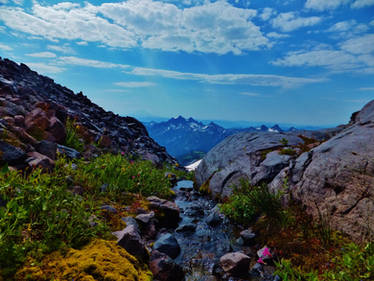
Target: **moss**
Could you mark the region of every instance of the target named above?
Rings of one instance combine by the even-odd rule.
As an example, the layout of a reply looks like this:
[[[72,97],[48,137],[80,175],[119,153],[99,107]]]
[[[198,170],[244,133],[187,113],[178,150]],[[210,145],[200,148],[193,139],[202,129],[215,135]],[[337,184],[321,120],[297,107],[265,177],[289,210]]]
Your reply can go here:
[[[93,241],[81,250],[70,249],[64,257],[60,252],[55,252],[49,255],[45,258],[40,266],[36,266],[31,263],[16,273],[16,280],[78,280],[93,281],[97,280],[104,281],[148,281],[152,280],[152,275],[146,266],[139,263],[139,261],[125,250],[116,245],[115,241],[107,241],[98,239]]]
[[[210,181],[215,174],[217,172],[215,172],[200,186],[199,191],[204,194],[211,194],[210,185]]]
[[[284,155],[294,156],[298,153],[293,149],[291,148],[284,148],[280,150],[279,154]]]

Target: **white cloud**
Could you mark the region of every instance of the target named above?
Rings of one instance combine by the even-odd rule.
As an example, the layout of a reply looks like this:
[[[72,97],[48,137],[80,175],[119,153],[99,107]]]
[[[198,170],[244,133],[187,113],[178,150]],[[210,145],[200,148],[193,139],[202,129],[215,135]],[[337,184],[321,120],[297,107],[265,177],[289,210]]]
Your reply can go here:
[[[33,70],[34,70],[42,74],[54,74],[59,73],[65,71],[65,69],[56,65],[41,63],[24,63],[27,65]]]
[[[62,65],[73,65],[90,67],[97,68],[120,68],[125,69],[129,67],[129,65],[119,64],[102,61],[82,58],[70,56],[62,56],[64,57],[60,57],[58,63]]]
[[[365,35],[346,40],[339,44],[340,49],[332,49],[331,46],[323,46],[315,48],[311,50],[303,50],[294,52],[290,52],[284,57],[271,62],[272,64],[282,66],[300,66],[323,67],[334,72],[348,72],[373,73],[374,65],[374,33]]]
[[[355,20],[347,20],[345,21],[337,22],[328,29],[325,31],[332,33],[336,38],[336,36],[344,38],[347,38],[352,37],[358,34],[366,32],[370,29],[367,25],[361,23],[357,23],[357,21]]]
[[[51,52],[38,52],[40,53],[35,53],[25,54],[28,56],[42,58],[55,58],[56,56],[57,55]]]
[[[271,21],[274,28],[277,28],[285,32],[287,32],[295,30],[302,27],[312,26],[318,24],[322,19],[323,18],[314,16],[310,17],[299,17],[297,13],[293,12],[289,12],[285,13],[281,13],[275,18]]]
[[[168,70],[149,68],[135,67],[131,71],[127,71],[124,73],[142,76],[154,76],[172,79],[183,80],[193,80],[205,83],[223,85],[230,85],[237,84],[257,86],[281,87],[286,88],[298,87],[307,84],[318,83],[326,81],[324,78],[313,78],[295,77],[267,74],[213,74],[191,73],[181,72]]]
[[[155,83],[151,82],[142,81],[142,82],[135,81],[132,81],[128,82],[119,82],[113,83],[117,86],[128,88],[135,88],[148,87],[152,87],[156,85]]]
[[[8,1],[6,0],[0,0],[0,4],[7,4]]]
[[[274,38],[277,39],[290,37],[290,35],[286,34],[282,34],[275,32],[270,32],[265,35],[270,38]]]
[[[251,92],[241,92],[240,95],[248,96],[253,97],[257,97],[261,95],[259,93]]]
[[[340,50],[313,50],[310,51],[289,52],[285,58],[278,59],[272,62],[274,65],[287,66],[316,66],[325,67],[331,70],[349,70],[357,68],[357,58],[352,55]]]
[[[374,91],[374,87],[362,87],[358,89],[361,91]]]
[[[54,45],[47,45],[47,49],[52,50],[66,54],[75,54],[75,52],[70,46],[66,45],[60,45],[62,46]]]
[[[96,6],[86,2],[84,6],[67,2],[55,5],[43,6],[35,2],[31,12],[15,7],[5,7],[0,10],[0,19],[9,27],[36,36],[41,36],[50,40],[56,39],[75,40],[80,40],[88,42],[95,42],[111,47],[127,48],[138,47],[171,51],[201,52],[223,54],[230,52],[237,54],[247,51],[270,47],[271,43],[262,33],[259,27],[251,21],[257,14],[256,10],[236,7],[225,1],[210,2],[206,1],[200,5],[187,8],[180,7],[170,3],[148,0],[129,0],[124,2],[112,3],[106,3]]]
[[[266,7],[262,10],[262,12],[259,16],[263,21],[267,21],[268,20],[274,15],[276,15],[277,12],[272,8]]]
[[[351,0],[307,0],[306,4],[305,5],[306,8],[318,10],[320,11],[329,10],[335,9],[342,5],[348,4]]]
[[[370,53],[374,51],[374,34],[367,34],[362,36],[350,39],[346,41],[341,44],[341,49],[354,54],[366,54]]]
[[[85,46],[86,46],[89,44],[85,41],[80,41],[75,43],[78,45]]]
[[[370,21],[369,25],[370,25],[374,26],[374,20]]]
[[[0,43],[0,49],[5,51],[9,51],[13,50],[13,48],[7,45]]]
[[[362,8],[367,6],[371,6],[374,5],[374,0],[357,0],[351,5],[353,9],[354,8]]]

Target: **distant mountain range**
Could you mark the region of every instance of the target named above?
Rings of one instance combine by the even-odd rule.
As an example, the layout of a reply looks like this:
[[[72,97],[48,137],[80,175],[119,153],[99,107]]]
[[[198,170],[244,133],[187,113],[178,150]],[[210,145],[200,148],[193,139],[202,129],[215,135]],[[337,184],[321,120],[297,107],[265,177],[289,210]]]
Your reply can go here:
[[[179,161],[183,165],[189,164],[196,160],[201,159],[209,150],[228,136],[241,132],[251,132],[255,131],[274,132],[279,132],[284,131],[277,125],[270,127],[263,125],[257,127],[239,128],[234,128],[226,129],[219,125],[213,122],[205,124],[192,118],[187,119],[181,116],[176,118],[172,118],[167,121],[159,122],[144,122],[150,136],[158,143],[166,147],[167,151]],[[295,128],[291,128],[288,130],[296,130]]]

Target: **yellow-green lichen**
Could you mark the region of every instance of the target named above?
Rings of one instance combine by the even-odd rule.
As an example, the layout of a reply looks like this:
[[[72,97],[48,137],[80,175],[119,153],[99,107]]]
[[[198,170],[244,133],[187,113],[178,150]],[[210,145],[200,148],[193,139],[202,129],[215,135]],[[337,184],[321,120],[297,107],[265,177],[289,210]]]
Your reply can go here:
[[[89,244],[80,250],[70,249],[64,257],[60,252],[55,252],[47,256],[42,262],[40,266],[36,266],[30,263],[17,272],[15,280],[51,280],[100,281],[148,281],[152,280],[152,275],[146,266],[142,264],[125,250],[117,245],[114,241],[107,241],[99,239],[93,241]]]

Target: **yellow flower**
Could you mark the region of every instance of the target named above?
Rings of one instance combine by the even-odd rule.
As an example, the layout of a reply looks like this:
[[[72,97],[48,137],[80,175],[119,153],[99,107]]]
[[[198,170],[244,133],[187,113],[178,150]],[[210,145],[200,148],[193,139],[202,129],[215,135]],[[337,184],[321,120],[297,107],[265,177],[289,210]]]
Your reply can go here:
[[[31,231],[31,224],[29,224],[31,223],[27,224],[27,230],[30,231]]]

